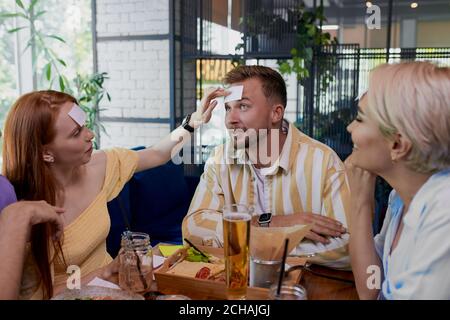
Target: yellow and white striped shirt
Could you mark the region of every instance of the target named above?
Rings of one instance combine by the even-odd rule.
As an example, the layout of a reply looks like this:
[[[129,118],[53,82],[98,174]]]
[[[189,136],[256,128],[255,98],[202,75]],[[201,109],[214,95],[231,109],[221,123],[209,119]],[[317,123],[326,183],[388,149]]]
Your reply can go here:
[[[350,196],[343,163],[332,149],[300,132],[295,126],[289,124],[288,134],[280,156],[273,167],[273,172],[264,176],[267,199],[266,205],[274,215],[285,215],[304,212],[312,212],[338,220],[347,228],[350,200]],[[207,162],[189,209],[188,215],[184,219],[182,227],[184,236],[199,244],[214,246],[223,241],[222,220],[221,213],[224,204],[244,204],[250,207],[255,207],[257,199],[257,183],[253,165],[242,158],[244,150],[232,151],[230,145],[226,143],[217,147]],[[316,263],[339,269],[349,269],[350,265],[348,253],[348,233],[341,237],[329,238],[331,242],[326,245],[305,239],[299,245],[292,253],[316,253],[315,257],[310,259]],[[238,162],[230,158],[232,153],[237,154]]]

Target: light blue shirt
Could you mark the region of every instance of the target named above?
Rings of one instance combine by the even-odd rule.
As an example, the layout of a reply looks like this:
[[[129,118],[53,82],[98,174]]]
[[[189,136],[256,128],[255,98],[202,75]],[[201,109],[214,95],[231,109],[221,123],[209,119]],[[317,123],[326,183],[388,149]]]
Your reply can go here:
[[[450,299],[450,168],[432,175],[419,190],[412,200],[409,210],[403,219],[404,225],[400,239],[394,251],[390,254],[392,244],[402,215],[403,203],[394,189],[391,193],[389,199],[389,205],[381,232],[374,238],[376,250],[382,262],[384,277],[382,285],[382,298],[389,299]]]

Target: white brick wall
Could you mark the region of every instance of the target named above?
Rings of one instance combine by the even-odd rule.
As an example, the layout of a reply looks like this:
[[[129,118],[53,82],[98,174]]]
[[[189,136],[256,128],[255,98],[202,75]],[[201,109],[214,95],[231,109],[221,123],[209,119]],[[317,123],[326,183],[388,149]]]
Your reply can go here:
[[[163,137],[169,134],[170,130],[170,124],[136,123],[122,123],[110,122],[104,124],[109,135],[101,134],[101,148],[120,147],[130,148],[138,146],[144,146],[148,147],[158,142]]]
[[[167,34],[169,31],[169,0],[97,0],[97,30],[98,36],[142,35],[145,34]]]
[[[106,40],[97,42],[98,71],[107,72],[110,79],[105,81],[105,87],[111,95],[112,101],[103,100],[100,107],[106,110],[101,111],[101,117],[136,118],[170,118],[170,76],[169,53],[169,40],[125,40]],[[117,36],[122,37],[141,35],[163,35],[169,33],[169,1],[165,0],[97,0],[97,37]],[[117,122],[103,122],[108,135],[102,132],[100,142],[102,148],[114,146],[133,147],[139,145],[151,145],[158,141],[169,132],[169,125],[161,124]]]
[[[98,50],[98,70],[109,73],[110,79],[105,81],[105,86],[111,95],[112,101],[102,100],[101,107],[107,109],[100,114],[104,117],[126,117],[149,118],[170,118],[170,94],[169,41],[163,41],[127,41],[99,42],[97,46]]]

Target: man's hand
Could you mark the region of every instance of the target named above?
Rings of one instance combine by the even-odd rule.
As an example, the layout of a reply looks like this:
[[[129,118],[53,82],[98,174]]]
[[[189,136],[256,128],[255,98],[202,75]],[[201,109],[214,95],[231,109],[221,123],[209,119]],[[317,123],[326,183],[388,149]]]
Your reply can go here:
[[[62,234],[64,226],[61,214],[65,212],[65,209],[49,205],[46,201],[19,201],[8,206],[2,211],[2,215],[6,215],[20,219],[29,225],[27,232],[31,231],[31,226],[38,224],[45,223],[50,223],[54,225],[56,230],[53,236],[53,240],[59,240]]]
[[[271,227],[279,227],[290,226],[298,224],[313,224],[312,229],[307,233],[305,237],[311,240],[327,244],[331,241],[326,237],[330,236],[334,237],[338,237],[346,233],[347,231],[343,226],[341,222],[321,215],[305,212],[303,213],[299,213],[288,215],[272,216],[272,221],[270,224]]]
[[[113,282],[117,282],[117,280],[119,269],[120,263],[119,259],[120,255],[118,255],[113,261],[104,267],[102,269],[100,276],[103,279],[107,281]]]

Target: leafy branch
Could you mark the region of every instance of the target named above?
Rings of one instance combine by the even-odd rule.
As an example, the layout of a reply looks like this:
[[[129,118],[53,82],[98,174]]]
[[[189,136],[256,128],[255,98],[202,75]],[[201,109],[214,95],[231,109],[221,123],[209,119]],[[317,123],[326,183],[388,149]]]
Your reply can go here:
[[[23,22],[23,25],[8,30],[9,33],[17,33],[25,29],[29,29],[30,33],[30,37],[27,42],[24,52],[30,48],[31,51],[33,76],[37,78],[39,72],[48,85],[47,89],[52,89],[55,85],[57,90],[71,94],[76,98],[80,105],[87,114],[87,121],[86,126],[95,132],[106,132],[104,126],[99,122],[98,115],[101,110],[97,106],[104,97],[111,101],[111,97],[103,86],[106,79],[108,79],[107,73],[97,73],[90,75],[82,75],[77,73],[75,78],[70,82],[63,72],[67,71],[67,63],[51,49],[51,44],[56,42],[67,45],[66,41],[59,35],[44,33],[38,25],[38,22],[45,19],[46,10],[37,10],[40,0],[32,0],[27,8],[21,0],[15,0],[18,8],[18,12],[4,12],[0,14],[0,19],[4,20],[13,19]],[[44,61],[44,65],[41,70],[38,70],[38,65],[40,61]]]
[[[314,58],[314,50],[327,45],[334,45],[338,43],[337,38],[331,39],[329,32],[323,33],[319,26],[328,20],[324,15],[324,10],[322,6],[317,7],[315,10],[307,11],[303,4],[294,11],[290,13],[296,17],[297,22],[296,25],[296,46],[290,50],[293,59],[287,60],[278,60],[277,62],[280,73],[284,75],[288,75],[293,73],[297,75],[297,80],[303,84],[304,80],[310,76],[310,71]],[[325,83],[329,83],[332,79],[330,79],[331,74],[325,70],[323,75],[326,75],[326,79]],[[323,69],[327,67],[324,66],[318,66]]]

